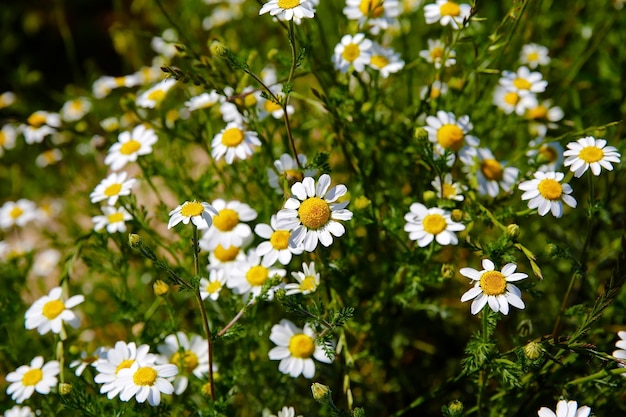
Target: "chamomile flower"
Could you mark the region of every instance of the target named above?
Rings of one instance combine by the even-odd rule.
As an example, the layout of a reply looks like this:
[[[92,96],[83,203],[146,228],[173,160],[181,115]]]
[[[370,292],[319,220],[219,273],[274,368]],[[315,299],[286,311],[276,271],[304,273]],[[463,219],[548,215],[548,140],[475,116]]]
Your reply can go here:
[[[214,301],[217,300],[222,289],[226,284],[227,279],[224,268],[211,268],[209,271],[209,278],[201,278],[199,288],[202,300],[209,298]]]
[[[213,217],[213,223],[203,235],[199,242],[200,246],[203,250],[212,251],[219,245],[226,249],[232,246],[240,248],[245,244],[252,235],[252,230],[249,225],[243,223],[256,219],[258,213],[248,205],[235,200],[230,201],[226,201],[222,199],[216,199],[211,204],[218,214]]]
[[[571,172],[574,172],[575,177],[579,178],[590,168],[594,176],[600,175],[602,168],[612,172],[613,168],[612,163],[620,163],[620,154],[614,146],[606,146],[606,140],[602,139],[597,139],[592,136],[588,136],[567,144],[567,149],[564,153],[565,158],[564,165],[570,167]]]
[[[89,366],[96,368],[98,364],[106,354],[108,349],[103,347],[98,347],[93,354],[89,354],[85,351],[81,352],[81,355],[79,359],[72,361],[69,365],[70,368],[76,368],[74,372],[76,376],[81,376],[85,369]]]
[[[552,100],[543,100],[543,101],[535,106],[527,109],[525,116],[529,121],[529,130],[531,134],[542,137],[547,134],[548,129],[554,129],[558,128],[557,122],[561,121],[564,116],[564,112],[560,107],[552,105]]]
[[[526,65],[530,68],[533,69],[540,65],[544,66],[549,64],[550,60],[548,48],[544,46],[533,43],[523,45],[521,52],[519,60],[521,64]]]
[[[279,324],[275,324],[271,329],[270,340],[277,345],[269,351],[269,358],[272,360],[280,360],[279,367],[279,371],[295,378],[302,374],[305,378],[312,379],[315,373],[315,365],[313,358],[324,363],[332,363],[332,358],[328,357],[324,349],[320,344],[316,344],[316,336],[313,330],[306,323],[303,329],[298,328],[290,320],[282,319]]]
[[[175,334],[170,334],[164,339],[164,343],[160,344],[157,349],[162,356],[161,359],[165,363],[169,363],[178,367],[178,373],[173,381],[175,395],[181,395],[186,389],[189,382],[188,375],[192,374],[201,380],[209,370],[208,346],[207,340],[197,335],[191,335],[191,339],[183,332],[178,332]]]
[[[136,361],[128,368],[120,369],[116,383],[122,390],[119,394],[120,401],[128,401],[134,397],[138,403],[142,403],[146,401],[152,406],[159,406],[161,399],[161,394],[173,394],[174,388],[169,379],[177,375],[178,371],[178,366],[171,364],[166,364],[160,365],[148,364],[141,367]]]
[[[261,264],[261,258],[254,250],[250,250],[245,260],[237,263],[230,271],[230,276],[226,284],[230,288],[237,294],[243,295],[244,301],[249,301],[260,295],[264,284],[270,279],[276,276],[283,277],[287,274],[284,269],[266,267]],[[272,299],[274,292],[274,287],[268,291],[269,299]]]
[[[100,231],[106,227],[107,233],[126,232],[126,226],[125,222],[132,219],[132,216],[128,213],[124,207],[102,206],[101,209],[104,214],[92,217],[92,221],[94,222],[94,231]]]
[[[591,411],[591,408],[587,406],[578,407],[578,403],[576,401],[572,401],[560,400],[557,404],[556,413],[550,409],[546,407],[541,407],[538,411],[538,417],[588,417]]]
[[[537,107],[538,103],[535,94],[521,94],[517,91],[513,90],[508,87],[499,86],[494,90],[493,103],[506,114],[510,114],[514,112],[518,115],[522,116],[532,109]]]
[[[489,149],[485,148],[477,148],[475,158],[471,167],[465,160],[465,167],[471,172],[475,171],[478,184],[478,191],[479,195],[487,195],[494,198],[498,196],[500,189],[508,193],[512,188],[516,181],[520,171],[516,167],[506,166],[506,161],[498,161]]]
[[[268,417],[296,417],[295,410],[293,407],[289,407],[285,406],[280,410],[282,411],[278,411],[277,415],[272,414]],[[303,417],[300,415],[296,416],[299,417]]]
[[[205,92],[197,96],[192,97],[187,101],[184,104],[189,111],[193,111],[201,109],[206,109],[211,107],[220,102],[223,98],[214,89],[209,92]]]
[[[270,0],[264,4],[258,14],[261,15],[269,12],[271,16],[275,16],[280,20],[293,20],[307,18],[314,18],[315,10],[313,3],[309,0]]]
[[[132,187],[134,186],[137,180],[135,179],[127,179],[127,172],[122,172],[116,173],[114,172],[110,174],[98,184],[94,190],[90,195],[91,202],[96,203],[107,199],[107,204],[112,206],[116,204],[120,196],[125,196],[130,195]]]
[[[50,331],[57,334],[62,331],[63,322],[66,322],[75,329],[82,323],[80,319],[71,309],[84,301],[84,295],[76,295],[71,297],[66,300],[63,300],[61,287],[54,287],[49,294],[38,299],[25,313],[25,328],[30,330],[36,328],[40,335],[48,333]]]
[[[28,117],[27,124],[23,126],[22,131],[27,144],[40,143],[47,136],[55,134],[58,130],[56,128],[60,127],[61,123],[59,114],[42,111],[36,111]]]
[[[208,257],[209,263],[206,268],[209,272],[215,269],[224,271],[224,279],[227,280],[230,276],[230,271],[238,262],[246,259],[245,253],[242,247],[247,245],[253,238],[252,234],[243,241],[243,246],[236,246],[233,245],[225,247],[219,244],[210,252]],[[200,246],[202,249],[206,249],[206,241],[200,240]]]
[[[531,72],[527,66],[520,66],[516,72],[506,70],[502,72],[502,76],[499,81],[499,85],[504,87],[521,95],[544,92],[548,84],[547,81],[543,80],[541,72]]]
[[[37,254],[34,259],[32,268],[31,270],[34,275],[40,277],[45,277],[51,275],[57,266],[61,258],[61,254],[58,250],[50,248],[42,251]]]
[[[117,171],[124,167],[127,163],[136,161],[138,156],[142,156],[152,153],[152,147],[158,140],[157,136],[153,130],[143,125],[139,125],[130,132],[126,131],[121,133],[118,137],[118,142],[112,145],[104,161],[105,164],[110,166],[113,171]]]
[[[270,225],[260,223],[256,225],[254,230],[257,235],[267,240],[261,243],[257,246],[256,253],[263,258],[262,265],[267,267],[273,265],[278,261],[281,265],[289,265],[293,255],[300,255],[303,251],[303,247],[293,247],[289,245],[289,240],[292,233],[288,230],[281,230],[277,228],[276,214],[271,216]]]
[[[13,92],[9,91],[7,91],[0,94],[0,109],[8,107],[12,105],[16,100],[16,96]]]
[[[257,103],[258,119],[263,120],[269,115],[278,120],[283,119],[285,112],[283,107],[279,104],[273,100],[264,98],[259,95]],[[281,88],[280,84],[277,86],[275,85],[270,88],[278,98],[279,100],[283,100],[285,98],[279,92]],[[286,107],[288,115],[291,115],[296,111],[292,105],[288,104]]]
[[[455,245],[459,242],[454,232],[465,230],[465,226],[452,220],[448,211],[436,207],[432,208],[428,208],[419,203],[413,203],[410,207],[410,211],[404,217],[407,222],[404,227],[404,230],[409,233],[409,239],[418,241],[418,246],[423,247],[428,246],[434,239],[441,245]]]
[[[395,73],[401,70],[404,66],[404,61],[400,57],[400,53],[395,53],[393,49],[384,47],[376,43],[374,43],[372,47],[369,66],[374,69],[378,70],[383,78],[387,78],[391,73]]]
[[[528,207],[532,209],[538,208],[538,214],[543,216],[550,212],[557,218],[561,217],[563,213],[563,207],[562,202],[575,209],[577,204],[576,200],[570,195],[573,190],[569,184],[560,184],[564,177],[564,173],[550,171],[546,172],[537,171],[534,175],[534,179],[523,182],[518,186],[520,190],[525,191],[521,198],[524,200],[529,200]]]
[[[424,14],[426,23],[431,24],[439,22],[443,26],[449,25],[454,29],[462,29],[465,20],[469,19],[471,12],[471,6],[467,4],[459,4],[453,1],[441,0],[436,0],[435,4],[429,4],[424,7]]]
[[[30,398],[35,391],[43,395],[49,394],[52,388],[57,385],[57,376],[60,372],[60,366],[58,361],[50,361],[44,364],[44,360],[42,356],[36,356],[30,363],[30,365],[23,365],[19,367],[14,371],[7,374],[6,379],[10,384],[6,392],[17,404],[21,404],[26,400]]]
[[[35,160],[35,163],[38,167],[43,168],[55,164],[63,159],[63,153],[58,149],[54,148],[45,151],[38,155]]]
[[[296,161],[290,154],[285,153],[280,156],[280,158],[274,161],[274,169],[268,167],[267,171],[269,184],[277,193],[283,194],[283,189],[279,179],[282,177],[286,179],[289,186],[298,181],[302,181],[305,176],[311,176],[316,174],[317,170],[306,170],[303,174]],[[302,154],[298,154],[298,159],[302,167],[306,166],[307,162],[307,157]]]
[[[465,191],[466,187],[460,183],[456,183],[453,181],[452,174],[446,173],[442,180],[442,178],[438,176],[431,182],[431,184],[437,193],[438,197],[442,199],[452,200],[457,201],[463,201],[464,197],[462,193]]]
[[[351,68],[358,72],[363,72],[366,65],[369,65],[371,61],[371,50],[373,44],[371,40],[365,38],[364,33],[357,33],[355,36],[347,35],[343,36],[339,44],[335,45],[333,59],[334,68],[345,74]]]
[[[619,349],[613,351],[612,356],[624,362],[626,361],[626,331],[619,331],[617,335],[621,339],[616,342],[615,346]],[[622,367],[626,367],[623,363],[620,363],[619,366]],[[626,377],[626,373],[620,374],[624,377]]]
[[[397,22],[397,18],[401,12],[400,2],[397,0],[346,0],[346,6],[343,10],[344,15],[351,20],[357,20],[360,27],[367,27],[371,34],[376,35],[382,30],[386,30]]]
[[[90,101],[85,97],[79,97],[65,102],[61,109],[60,114],[61,117],[64,121],[71,122],[77,121],[83,118],[91,109],[92,105]]]
[[[168,224],[168,229],[170,229],[181,222],[186,225],[191,221],[199,230],[204,230],[209,228],[213,224],[212,216],[219,214],[216,209],[212,207],[209,203],[194,201],[186,201],[168,213],[170,217]]]
[[[4,417],[36,417],[36,415],[29,406],[21,407],[16,405],[10,409],[6,410],[3,414]]]
[[[430,86],[424,86],[420,91],[420,98],[423,100],[435,100],[444,95],[448,93],[448,85],[436,79]]]
[[[440,69],[442,66],[449,67],[456,64],[456,52],[450,49],[446,49],[446,45],[438,39],[427,39],[428,49],[419,52],[419,56],[423,58],[428,62],[433,64],[436,69]]]
[[[9,124],[5,124],[0,130],[0,157],[4,156],[5,150],[9,150],[15,148],[16,139],[18,132],[17,128]]]
[[[345,227],[338,221],[347,221],[352,219],[353,213],[345,208],[350,201],[337,202],[338,199],[347,193],[346,185],[340,184],[330,189],[331,177],[327,174],[323,174],[316,183],[312,177],[305,177],[302,182],[295,183],[291,188],[294,197],[289,198],[282,209],[277,214],[277,229],[288,230],[292,232],[289,242],[290,246],[295,247],[303,246],[306,251],[310,252],[314,251],[319,242],[324,246],[329,247],[333,241],[333,236],[340,237],[345,233]]]
[[[245,160],[252,155],[255,146],[261,146],[261,143],[256,132],[252,131],[245,131],[243,127],[237,123],[231,122],[219,133],[212,139],[212,156],[216,161],[224,158],[227,164],[232,164],[235,159]]]
[[[320,283],[320,274],[315,271],[315,263],[311,261],[309,265],[303,262],[302,265],[302,271],[292,272],[291,274],[297,281],[297,283],[289,283],[285,285],[286,295],[302,294],[305,295],[315,292]]]
[[[138,107],[149,108],[154,108],[158,106],[165,98],[170,89],[176,84],[176,78],[167,78],[148,89],[138,96],[136,100],[136,104]]]
[[[10,201],[5,202],[0,208],[0,228],[7,229],[13,226],[23,227],[37,218],[37,208],[34,202],[26,199],[20,199],[16,202]]]
[[[465,115],[457,119],[453,113],[439,110],[436,116],[428,116],[424,128],[428,133],[429,139],[433,144],[435,148],[435,154],[440,157],[444,155],[446,151],[454,153],[459,152],[462,156],[469,152],[470,148],[479,146],[479,140],[474,136],[468,134],[473,126],[470,122],[469,116]],[[454,162],[454,156],[452,156],[449,161]]]
[[[509,311],[509,304],[519,309],[524,309],[525,305],[521,298],[521,292],[518,287],[511,283],[527,278],[527,274],[515,272],[517,266],[513,263],[509,263],[504,266],[501,271],[496,271],[494,263],[488,259],[483,259],[482,264],[483,270],[479,271],[475,269],[467,267],[460,269],[460,274],[471,279],[474,283],[474,287],[467,291],[461,298],[462,303],[474,299],[471,306],[471,313],[476,315],[487,303],[494,312],[500,312],[506,316]]]
[[[556,171],[562,166],[564,158],[563,155],[563,147],[557,142],[543,142],[543,138],[538,138],[529,142],[530,149],[526,154],[530,159],[529,163],[539,165],[537,169],[539,171]]]

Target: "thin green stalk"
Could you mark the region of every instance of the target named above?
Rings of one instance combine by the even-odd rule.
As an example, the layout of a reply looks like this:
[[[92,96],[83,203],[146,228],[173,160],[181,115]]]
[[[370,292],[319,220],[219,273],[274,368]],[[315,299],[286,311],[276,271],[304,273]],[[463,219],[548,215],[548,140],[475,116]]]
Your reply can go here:
[[[486,385],[487,379],[486,371],[482,368],[479,373],[478,388],[477,403],[478,415],[481,416],[483,415],[483,404],[484,390]],[[482,333],[481,335],[483,343],[485,344],[489,342],[489,332],[488,313],[487,306],[481,311]]]

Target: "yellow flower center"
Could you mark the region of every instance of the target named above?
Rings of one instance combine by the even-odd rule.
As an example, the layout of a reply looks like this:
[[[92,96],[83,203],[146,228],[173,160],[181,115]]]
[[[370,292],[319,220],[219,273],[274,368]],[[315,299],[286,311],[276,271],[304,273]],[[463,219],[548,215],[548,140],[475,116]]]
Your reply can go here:
[[[224,146],[231,147],[235,147],[244,141],[245,136],[243,131],[238,128],[230,128],[223,132],[221,141]]]
[[[117,183],[109,185],[104,191],[104,194],[108,197],[118,195],[122,188],[122,184],[118,183]]]
[[[141,144],[140,142],[133,139],[132,139],[122,144],[122,145],[120,149],[120,153],[124,155],[130,155],[136,152],[141,148]]]
[[[9,216],[14,220],[19,218],[25,212],[18,206],[14,206],[9,213]]]
[[[198,365],[199,361],[197,356],[194,352],[190,351],[186,351],[181,354],[180,352],[175,353],[170,359],[170,363],[174,364],[181,368],[187,372],[192,372]]]
[[[124,221],[124,217],[123,213],[117,212],[112,214],[107,217],[109,224],[120,222],[122,222]]]
[[[290,232],[286,230],[278,230],[273,232],[270,238],[270,242],[273,248],[277,250],[282,250],[287,249],[290,235]]]
[[[162,101],[165,97],[166,93],[162,90],[158,89],[151,92],[147,95],[148,100],[158,102]]]
[[[219,211],[218,215],[213,218],[213,223],[216,228],[220,231],[224,232],[231,231],[239,222],[238,213],[234,210],[226,208]]]
[[[7,140],[6,141],[6,136],[4,132],[0,130],[0,147],[3,147],[5,144]]]
[[[133,376],[133,381],[136,385],[141,386],[153,386],[158,376],[157,371],[150,367],[142,367],[137,370]]]
[[[384,12],[383,0],[361,0],[359,7],[359,9],[365,17],[366,16],[376,18],[380,17]]]
[[[302,333],[300,333],[292,336],[289,342],[289,346],[288,347],[292,357],[305,359],[311,356],[315,350],[315,343],[314,339],[309,336]]]
[[[495,296],[504,294],[506,289],[506,280],[503,274],[497,271],[486,271],[481,275],[479,284],[482,290],[485,295],[491,295]]]
[[[547,178],[547,179],[542,179],[538,186],[538,190],[543,197],[548,200],[557,200],[561,197],[562,193],[562,187],[560,183],[556,180]]]
[[[444,55],[444,49],[440,47],[435,47],[430,51],[430,55],[434,62],[442,59]]]
[[[299,287],[301,291],[313,291],[317,288],[315,277],[311,276],[306,276],[301,282]]]
[[[504,95],[504,102],[508,104],[513,106],[517,104],[519,102],[520,98],[518,94],[514,92],[509,92]]]
[[[348,62],[352,62],[356,60],[360,55],[360,49],[358,45],[356,44],[348,44],[350,45],[346,45],[342,54],[342,58]]]
[[[445,183],[444,183],[442,187],[442,194],[443,198],[449,199],[457,195],[456,189],[453,185]]]
[[[291,9],[296,7],[300,5],[300,0],[278,0],[277,4],[279,8],[284,9]]]
[[[389,63],[389,62],[388,58],[382,55],[375,55],[371,57],[371,65],[377,68],[382,68],[386,67]]]
[[[330,207],[326,201],[318,197],[310,197],[301,203],[298,213],[301,223],[309,229],[318,229],[328,223],[331,215]]]
[[[439,214],[429,214],[424,217],[422,222],[425,233],[426,232],[433,235],[437,235],[446,229],[447,223],[445,218]]]
[[[297,182],[301,182],[304,177],[302,172],[299,171],[294,169],[290,170],[289,169],[284,171],[284,175],[287,180],[290,184]]]
[[[531,52],[527,54],[527,59],[529,62],[533,62],[538,60],[539,58],[539,54],[536,52]]]
[[[503,173],[504,171],[502,165],[497,161],[493,159],[487,159],[482,162],[480,170],[487,180],[494,181],[500,181],[503,177]]]
[[[458,4],[454,2],[447,2],[440,7],[440,14],[443,16],[459,16],[460,14],[460,8]]]
[[[259,286],[263,285],[266,281],[269,275],[269,271],[266,267],[260,266],[254,266],[249,269],[246,273],[246,279],[251,286]]]
[[[208,284],[206,288],[206,292],[210,293],[208,294],[213,294],[217,292],[222,288],[222,284],[218,281],[213,281]]]
[[[44,115],[35,113],[37,114],[32,114],[27,120],[28,124],[34,127],[38,128],[46,124],[46,118]]]
[[[38,384],[43,378],[43,374],[42,370],[37,368],[38,369],[32,369],[26,372],[23,377],[22,380],[22,385],[27,386],[34,386]]]
[[[191,202],[187,202],[182,206],[181,210],[181,214],[185,217],[191,217],[198,216],[202,214],[204,210],[204,208],[201,203],[197,202],[195,200]]]
[[[115,85],[118,87],[120,87],[125,86],[126,82],[126,81],[125,77],[121,76],[123,77],[116,77],[114,80]]]
[[[266,111],[271,113],[272,112],[277,111],[282,109],[282,107],[278,104],[270,100],[266,100],[263,106]]]
[[[241,248],[235,246],[231,246],[226,249],[220,244],[218,244],[213,253],[218,260],[222,262],[229,262],[235,260]],[[215,225],[215,218],[214,223]]]
[[[604,156],[603,150],[595,146],[587,146],[581,150],[579,154],[579,158],[588,163],[592,163],[600,161]]]
[[[544,119],[547,117],[548,109],[544,106],[542,105],[538,105],[538,106],[534,108],[527,111],[527,117],[530,119]]]
[[[70,108],[72,111],[77,113],[82,111],[83,109],[83,103],[79,100],[73,100],[70,104]]]
[[[529,90],[532,85],[529,81],[523,78],[517,78],[513,81],[513,85],[517,88],[521,90]]]
[[[53,300],[48,302],[43,306],[42,313],[48,320],[53,320],[65,310],[65,306],[63,302],[59,300]]]
[[[441,90],[439,88],[433,87],[432,86],[430,93],[430,97],[431,99],[435,99],[439,98],[441,94]]]
[[[463,144],[464,134],[461,128],[454,124],[444,124],[437,132],[437,140],[440,146],[445,149],[449,149],[453,151],[457,151],[461,148]]]
[[[557,160],[558,156],[557,150],[550,146],[544,145],[542,146],[541,146],[538,152],[544,159],[545,160],[549,162],[553,162]]]
[[[135,363],[135,360],[131,359],[127,359],[120,362],[116,369],[116,374],[118,374],[120,370],[124,369],[129,368]]]

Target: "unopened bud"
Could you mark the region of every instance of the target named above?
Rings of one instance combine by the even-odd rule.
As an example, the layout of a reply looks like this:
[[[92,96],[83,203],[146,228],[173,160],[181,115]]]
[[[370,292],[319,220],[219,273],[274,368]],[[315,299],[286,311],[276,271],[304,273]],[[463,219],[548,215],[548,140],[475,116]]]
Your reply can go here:
[[[141,247],[142,243],[142,239],[140,235],[131,233],[129,236],[128,241],[131,248],[137,248]]]
[[[524,346],[524,353],[527,358],[531,360],[537,360],[541,355],[543,351],[541,344],[533,341],[530,342]]]
[[[414,134],[414,138],[418,140],[419,141],[428,141],[429,134],[428,133],[423,127],[419,127],[415,129]]]
[[[454,209],[451,213],[451,220],[455,221],[453,222],[458,222],[462,221],[463,217],[463,211],[458,209]]]
[[[555,244],[549,243],[544,247],[544,251],[547,256],[553,256],[557,254],[558,248]]]
[[[154,294],[158,296],[162,296],[169,292],[169,285],[163,281],[162,280],[158,280],[154,282],[153,287]]]
[[[358,196],[354,202],[354,205],[355,209],[364,209],[368,207],[371,203],[371,200],[364,196]]]
[[[205,383],[201,388],[201,393],[206,397],[210,397],[211,395],[211,384],[209,383]]]
[[[520,232],[520,228],[519,225],[515,224],[511,224],[507,226],[506,231],[507,235],[511,238],[514,239],[518,237]]]
[[[313,398],[320,403],[325,402],[330,398],[331,392],[328,386],[318,383],[313,383],[311,387],[312,395],[313,393]]]
[[[59,385],[59,392],[61,395],[65,395],[69,394],[72,390],[72,385],[67,383],[62,383],[60,384]]]
[[[437,198],[437,194],[434,191],[428,190],[424,192],[422,196],[424,202],[427,203],[433,202]]]
[[[463,404],[462,402],[458,400],[453,400],[455,401],[450,402],[448,406],[449,417],[450,416],[452,417],[461,416],[463,412]]]
[[[228,49],[222,42],[215,40],[210,44],[210,49],[211,53],[215,56],[220,56],[222,57],[227,55]]]
[[[450,279],[454,277],[456,272],[454,265],[450,264],[443,264],[441,267],[441,274],[444,279]]]

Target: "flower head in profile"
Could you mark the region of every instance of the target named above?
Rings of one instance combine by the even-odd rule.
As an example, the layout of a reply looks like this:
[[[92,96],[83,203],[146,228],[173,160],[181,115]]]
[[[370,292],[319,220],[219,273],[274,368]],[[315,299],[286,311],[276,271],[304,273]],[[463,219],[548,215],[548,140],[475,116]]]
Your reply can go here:
[[[522,46],[519,60],[521,64],[526,65],[530,68],[533,69],[540,65],[544,66],[550,64],[549,50],[544,46],[534,43],[530,43]]]
[[[578,403],[576,401],[572,401],[560,400],[557,404],[556,413],[550,409],[546,407],[541,407],[538,411],[538,417],[588,417],[591,411],[591,408],[587,406],[578,407]]]
[[[132,132],[124,131],[118,137],[118,142],[112,145],[107,156],[105,157],[104,164],[109,165],[112,170],[116,171],[124,167],[127,163],[136,161],[138,156],[146,155],[152,153],[152,147],[158,140],[157,136],[153,130],[148,128],[143,125],[140,125],[134,128]]]
[[[534,174],[535,179],[523,182],[519,186],[520,190],[525,191],[521,198],[524,200],[529,200],[528,207],[532,209],[538,208],[538,214],[543,216],[550,212],[557,218],[561,217],[563,213],[563,207],[562,202],[573,208],[577,207],[577,202],[570,194],[574,191],[569,184],[563,184],[560,182],[564,179],[564,174],[552,171],[546,172],[539,171]]]
[[[46,136],[53,135],[57,132],[57,128],[61,126],[60,114],[39,110],[41,111],[36,111],[29,116],[26,124],[22,126],[22,131],[26,143],[28,144],[41,143]]]
[[[303,262],[302,265],[302,271],[292,272],[291,274],[297,281],[297,283],[289,283],[285,285],[286,295],[302,294],[305,295],[315,292],[320,284],[320,273],[315,271],[315,263],[311,261],[309,265]]]
[[[101,209],[104,214],[92,217],[92,221],[94,222],[94,231],[100,231],[106,227],[107,233],[126,232],[126,221],[132,220],[132,216],[128,213],[124,207],[102,206]]]
[[[474,299],[471,306],[471,313],[476,315],[487,303],[494,312],[500,312],[506,316],[509,311],[509,305],[524,310],[525,306],[521,298],[521,292],[518,287],[511,283],[527,278],[527,274],[515,272],[517,266],[512,263],[506,264],[501,271],[496,271],[494,263],[485,258],[482,262],[483,270],[479,271],[468,267],[463,268],[458,272],[472,280],[475,285],[461,297],[461,301],[464,302]]]
[[[404,66],[404,61],[400,58],[400,54],[395,52],[392,48],[386,48],[379,44],[373,42],[369,66],[374,69],[380,72],[380,74],[383,78],[387,78],[391,73],[395,73],[401,70]]]
[[[454,29],[460,29],[463,27],[465,20],[469,19],[471,12],[471,6],[468,4],[459,4],[453,1],[441,0],[436,0],[437,3],[425,5],[424,10],[425,20],[427,24],[431,24],[439,22],[442,26],[450,25]]]
[[[316,343],[316,336],[313,330],[306,323],[303,329],[298,328],[290,320],[282,319],[279,324],[275,324],[271,329],[270,340],[277,345],[269,351],[269,358],[272,360],[280,360],[279,367],[279,371],[295,378],[302,374],[305,378],[312,379],[315,373],[315,365],[313,358],[324,363],[331,363],[333,359],[328,357],[324,349],[321,345]]]
[[[15,405],[17,406],[14,406],[10,409],[6,410],[3,415],[5,417],[36,417],[35,411],[34,413],[31,408],[27,406],[23,407],[19,406]]]
[[[222,101],[223,97],[215,90],[211,90],[210,92],[205,92],[199,95],[191,97],[189,100],[184,103],[186,107],[190,112],[192,111],[209,108]]]
[[[274,277],[284,277],[286,273],[285,269],[268,267],[264,266],[261,261],[261,257],[257,254],[255,250],[250,250],[245,260],[236,263],[230,271],[230,276],[227,282],[227,286],[232,289],[237,294],[243,295],[244,301],[249,301],[256,297],[260,296],[263,290],[263,286]],[[268,299],[272,300],[276,286],[268,291]]]
[[[442,178],[438,176],[431,182],[431,184],[437,193],[438,198],[449,200],[459,201],[463,201],[464,197],[462,193],[466,190],[465,186],[459,183],[454,183],[452,175],[453,174],[447,173]]]
[[[535,94],[522,94],[518,91],[502,86],[497,86],[494,92],[493,99],[493,103],[506,114],[510,114],[514,112],[521,116],[527,114],[532,109],[537,107],[538,103]]]
[[[345,74],[351,67],[357,72],[363,72],[366,65],[369,65],[371,61],[371,50],[374,43],[370,40],[365,38],[364,33],[358,33],[353,36],[348,34],[342,37],[341,41],[335,46],[334,51],[333,60],[334,68]]]
[[[529,123],[529,132],[533,135],[541,137],[545,137],[549,129],[554,129],[558,128],[557,122],[561,121],[564,117],[564,112],[559,106],[555,106],[552,104],[552,100],[548,99],[537,103],[533,106],[527,109],[525,116]]]
[[[516,167],[507,166],[506,161],[498,161],[489,149],[485,148],[476,148],[476,156],[470,164],[464,159],[466,169],[472,171],[474,167],[478,183],[478,191],[479,195],[487,195],[494,198],[498,196],[500,189],[507,193],[511,190],[517,179],[519,171]]]
[[[91,109],[92,105],[90,101],[85,97],[78,97],[65,102],[60,112],[60,116],[64,121],[71,122],[77,121],[83,118]]]
[[[287,200],[283,209],[278,212],[276,227],[282,230],[288,230],[292,232],[289,241],[290,246],[295,247],[303,246],[305,251],[313,252],[319,243],[327,247],[333,243],[333,236],[340,237],[345,233],[345,227],[338,221],[347,221],[352,219],[353,213],[346,208],[350,201],[337,202],[338,199],[347,193],[347,187],[341,184],[329,189],[331,179],[328,174],[322,174],[317,182],[311,177],[305,177],[302,182],[295,183],[291,189],[293,196]]]
[[[534,93],[540,93],[544,92],[549,82],[543,80],[543,75],[539,72],[531,72],[528,67],[522,66],[515,72],[506,70],[502,72],[502,76],[499,81],[499,84],[511,91],[517,92],[518,94],[523,95]]]
[[[602,139],[597,139],[592,136],[588,136],[567,144],[567,149],[564,153],[565,158],[564,165],[569,166],[571,171],[574,172],[575,177],[579,178],[590,168],[594,176],[600,175],[602,168],[612,172],[613,168],[612,163],[619,163],[621,155],[617,152],[617,148],[610,146],[606,146],[606,140]]]
[[[212,224],[212,216],[219,214],[209,203],[194,201],[186,201],[169,212],[170,219],[168,223],[168,229],[170,229],[181,222],[186,225],[191,221],[199,230],[204,230],[209,228]]]
[[[410,211],[404,216],[406,223],[403,229],[409,233],[409,239],[418,241],[418,246],[423,247],[428,246],[434,239],[441,245],[455,245],[459,242],[455,232],[461,231],[466,228],[463,224],[453,221],[449,212],[438,207],[428,208],[422,204],[418,203],[413,203],[410,207]]]
[[[309,0],[270,0],[264,4],[258,14],[261,15],[269,12],[271,16],[275,16],[280,20],[293,20],[305,18],[313,18],[315,14],[315,8],[313,3]]]
[[[397,18],[401,12],[401,2],[397,0],[346,0],[346,6],[343,10],[344,15],[351,20],[357,20],[360,27],[367,27],[371,34],[376,35],[382,30],[386,30],[397,22]]]
[[[316,175],[317,170],[305,170],[303,173],[299,166],[305,167],[307,163],[307,157],[302,154],[298,154],[299,165],[293,157],[289,154],[283,153],[280,158],[274,161],[274,169],[270,168],[267,169],[268,179],[269,184],[277,193],[282,194],[283,192],[282,185],[279,180],[284,177],[290,188],[295,182],[302,181],[304,177]]]
[[[136,179],[127,179],[127,172],[121,172],[117,173],[113,172],[99,183],[90,195],[91,202],[96,203],[107,199],[107,205],[115,205],[119,197],[130,195],[132,187],[136,184]]]
[[[525,154],[530,158],[529,163],[532,165],[538,165],[538,171],[557,171],[562,165],[564,160],[563,153],[563,148],[559,142],[544,142],[542,138],[538,138],[529,142],[529,149]]]
[[[620,360],[622,363],[619,364],[620,367],[626,367],[624,363],[626,360],[626,331],[619,331],[617,334],[620,339],[616,342],[615,346],[619,348],[612,352],[612,356]],[[626,373],[620,374],[624,377],[626,377]]]
[[[178,396],[186,390],[189,381],[188,376],[192,373],[196,378],[202,379],[209,369],[208,348],[207,340],[198,335],[192,335],[189,337],[183,332],[178,332],[175,334],[170,334],[164,339],[164,343],[160,344],[157,349],[162,356],[160,359],[165,363],[169,363],[177,366],[179,371],[173,381],[174,391]]]
[[[107,348],[103,347],[98,347],[92,354],[88,354],[86,351],[81,352],[80,358],[73,361],[69,364],[69,368],[76,368],[74,372],[76,376],[81,376],[85,369],[89,366],[96,368],[99,362],[102,358],[106,356]]]
[[[245,160],[252,155],[255,146],[261,146],[261,143],[256,132],[252,131],[246,131],[242,126],[235,122],[230,122],[224,129],[213,138],[212,143],[212,149],[211,153],[213,158],[217,160],[224,158],[227,164],[232,164],[235,159]]]
[[[25,314],[25,325],[26,329],[37,329],[39,333],[43,335],[51,331],[56,334],[61,333],[63,322],[66,322],[75,329],[80,325],[81,319],[70,309],[84,302],[84,295],[75,295],[65,300],[62,298],[62,287],[55,287],[46,295],[35,301]]]
[[[19,404],[30,398],[35,391],[43,395],[49,394],[52,388],[57,385],[57,376],[60,372],[60,366],[58,361],[51,361],[44,364],[44,360],[42,356],[36,356],[30,363],[30,365],[22,365],[14,371],[7,374],[6,379],[10,384],[6,391],[7,395],[11,395],[12,400]]]
[[[165,98],[170,89],[176,84],[176,78],[168,78],[164,80],[151,87],[138,96],[136,100],[137,107],[150,108],[154,108],[159,106],[159,105]]]

